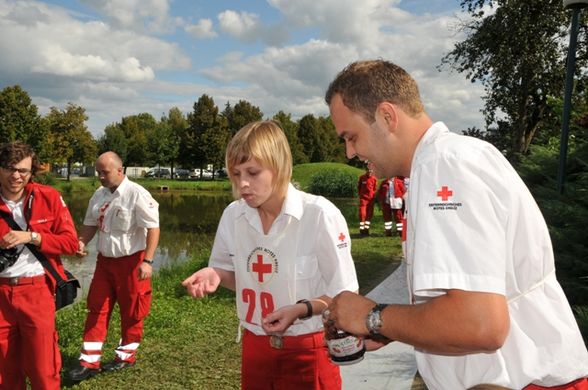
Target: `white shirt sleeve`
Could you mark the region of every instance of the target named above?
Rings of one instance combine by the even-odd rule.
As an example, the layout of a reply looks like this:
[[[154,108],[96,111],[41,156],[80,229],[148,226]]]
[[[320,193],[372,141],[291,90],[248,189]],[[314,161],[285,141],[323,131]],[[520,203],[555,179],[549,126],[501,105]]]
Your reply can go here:
[[[505,236],[507,220],[506,205],[508,201],[504,175],[511,174],[502,168],[503,162],[493,155],[494,151],[487,148],[474,150],[457,155],[443,155],[421,164],[411,178],[412,206],[409,214],[415,233],[414,264],[414,291],[417,296],[435,296],[443,293],[447,289],[454,289],[505,294],[505,272],[507,253]],[[451,194],[450,198],[443,200],[441,193],[445,187]]]
[[[230,271],[234,271],[234,267],[233,260],[235,252],[235,211],[236,203],[234,202],[224,210],[218,225],[209,261],[209,266],[219,268]]]

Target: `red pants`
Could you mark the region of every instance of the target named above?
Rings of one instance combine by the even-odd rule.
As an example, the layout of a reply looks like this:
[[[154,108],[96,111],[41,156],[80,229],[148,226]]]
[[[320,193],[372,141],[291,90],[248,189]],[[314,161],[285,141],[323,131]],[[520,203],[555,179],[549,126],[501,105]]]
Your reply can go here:
[[[242,370],[241,375],[242,379],[241,388],[245,390],[297,390],[301,389],[310,390],[341,390],[341,380],[339,367],[330,361],[322,332],[299,336],[283,337],[283,349],[276,349],[270,346],[270,336],[257,336],[245,329],[243,340],[242,351]]]
[[[109,322],[115,303],[118,303],[121,317],[121,339],[120,344],[116,350],[117,360],[134,362],[136,358],[136,352],[143,335],[143,320],[148,315],[151,303],[152,292],[150,279],[138,280],[138,269],[144,257],[144,251],[131,255],[118,258],[109,258],[99,254],[94,275],[89,291],[87,300],[88,312],[83,339],[84,343],[80,359],[82,365],[92,368],[99,368],[102,349],[102,343],[106,339]]]
[[[7,278],[0,278],[0,390],[26,390],[25,377],[29,378],[33,390],[41,389],[60,390],[60,380],[61,358],[58,346],[58,337],[55,326],[55,306],[54,297],[50,289],[45,275],[18,279],[18,283]]]
[[[359,218],[360,222],[371,221],[371,220],[373,216],[374,206],[374,202],[371,200],[367,201],[369,200],[360,199],[359,206]]]
[[[543,390],[547,389],[554,390],[588,390],[588,378],[581,378],[567,384],[558,386],[550,387],[545,387],[531,384],[525,387],[524,390]]]

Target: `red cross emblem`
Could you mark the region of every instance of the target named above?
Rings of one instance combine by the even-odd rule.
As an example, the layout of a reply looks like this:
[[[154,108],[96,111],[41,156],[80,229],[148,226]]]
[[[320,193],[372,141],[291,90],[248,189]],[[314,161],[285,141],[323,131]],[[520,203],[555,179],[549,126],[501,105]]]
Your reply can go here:
[[[342,242],[345,240],[346,236],[341,232],[339,236],[338,235],[338,239]]]
[[[443,201],[447,201],[453,194],[453,191],[451,190],[446,186],[442,186],[440,191],[437,191],[437,196],[441,197],[442,202]]]
[[[264,281],[264,274],[268,274],[272,272],[272,265],[270,264],[264,264],[263,261],[263,255],[259,254],[257,256],[257,262],[252,264],[252,271],[258,273],[258,282],[263,283]]]

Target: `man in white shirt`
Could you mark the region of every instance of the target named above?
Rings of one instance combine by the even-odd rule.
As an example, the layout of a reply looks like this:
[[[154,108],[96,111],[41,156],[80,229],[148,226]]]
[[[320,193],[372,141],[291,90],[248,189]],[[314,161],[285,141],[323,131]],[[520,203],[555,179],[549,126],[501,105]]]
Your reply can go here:
[[[326,97],[337,133],[345,140],[348,158],[356,156],[373,163],[378,177],[406,176],[411,178],[407,199],[407,227],[406,250],[410,305],[382,305],[355,294],[344,292],[335,297],[330,307],[329,319],[339,328],[354,334],[399,341],[415,346],[418,369],[429,389],[468,389],[482,385],[493,385],[513,389],[584,389],[588,389],[588,353],[569,304],[555,276],[554,258],[548,230],[537,204],[516,172],[500,152],[487,142],[449,132],[442,122],[433,123],[424,110],[416,83],[402,68],[383,60],[355,62],[344,69],[329,86]]]
[[[128,179],[123,172],[122,160],[113,152],[106,152],[99,157],[96,164],[96,170],[102,185],[90,199],[79,240],[78,256],[86,255],[85,247],[98,231],[97,248],[98,252],[96,268],[87,299],[88,309],[79,366],[70,371],[70,378],[75,381],[81,381],[102,371],[112,371],[134,366],[136,359],[136,353],[142,338],[144,318],[148,315],[151,303],[151,286],[152,264],[159,238],[159,219],[158,204],[144,188]],[[108,324],[115,302],[119,305],[121,317],[121,337],[114,361],[101,365],[102,346],[107,334]]]

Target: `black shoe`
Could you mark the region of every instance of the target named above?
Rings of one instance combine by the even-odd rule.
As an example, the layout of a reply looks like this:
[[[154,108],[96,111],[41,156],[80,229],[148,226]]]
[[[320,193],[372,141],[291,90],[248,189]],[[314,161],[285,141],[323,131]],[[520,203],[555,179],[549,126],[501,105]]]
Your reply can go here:
[[[111,362],[107,363],[102,366],[102,371],[109,372],[121,370],[127,368],[129,368],[135,365],[135,362],[130,362],[114,360]]]
[[[72,381],[82,381],[96,375],[100,372],[100,369],[94,369],[86,367],[82,365],[81,365],[69,371],[69,376]]]
[[[385,229],[385,236],[387,237],[391,237],[393,234],[391,229]]]

